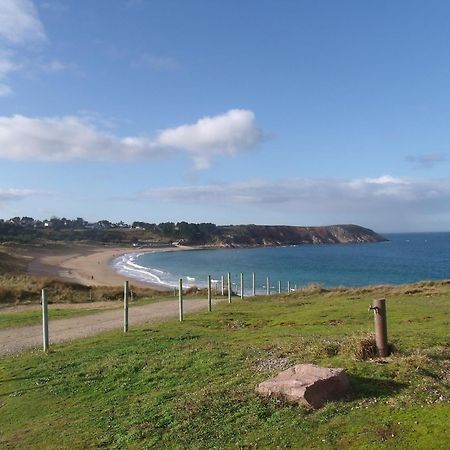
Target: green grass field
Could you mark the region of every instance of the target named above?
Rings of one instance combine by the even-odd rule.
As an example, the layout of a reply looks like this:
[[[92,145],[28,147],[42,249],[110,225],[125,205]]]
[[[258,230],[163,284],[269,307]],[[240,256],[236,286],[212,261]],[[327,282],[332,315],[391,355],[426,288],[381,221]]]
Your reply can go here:
[[[381,448],[446,449],[449,443],[448,426],[450,422],[449,387],[450,358],[449,339],[450,285],[446,283],[429,283],[410,287],[349,290],[326,292],[312,289],[308,292],[235,301],[232,305],[220,304],[213,312],[191,315],[182,323],[175,321],[133,329],[127,334],[112,332],[67,344],[54,346],[48,356],[39,351],[27,353],[19,357],[0,359],[0,448],[70,449],[93,448],[131,449],[150,448],[270,448],[327,449],[334,448],[377,449]],[[352,391],[346,401],[331,403],[319,410],[311,411],[274,400],[261,399],[254,393],[255,385],[291,365],[306,362],[346,368],[352,384]],[[355,359],[354,354],[361,337],[373,329],[373,314],[366,310],[372,299],[383,295],[387,297],[390,342],[396,347],[393,355],[384,361]]]

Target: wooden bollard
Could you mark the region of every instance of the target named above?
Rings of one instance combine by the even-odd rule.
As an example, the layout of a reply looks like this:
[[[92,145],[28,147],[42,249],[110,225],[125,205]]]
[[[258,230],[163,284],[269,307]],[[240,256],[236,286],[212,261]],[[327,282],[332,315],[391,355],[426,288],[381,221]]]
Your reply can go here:
[[[42,289],[41,293],[42,313],[43,338],[43,352],[47,352],[49,348],[49,342],[48,319],[48,302],[47,295],[45,289]]]
[[[212,303],[211,286],[211,275],[208,275],[208,311],[211,312],[212,310]]]
[[[267,277],[266,282],[266,291],[267,295],[270,295],[270,279],[271,278]]]
[[[253,298],[256,294],[256,274],[254,271],[252,274],[252,292]]]
[[[179,320],[182,321],[183,321],[183,283],[182,279],[179,279]]]
[[[129,288],[129,282],[125,280],[124,285],[124,312],[124,316],[123,331],[126,332],[128,331],[128,308]]]
[[[387,335],[387,324],[386,303],[386,299],[375,299],[369,309],[374,311],[374,320],[375,328],[376,344],[379,356],[384,357],[389,356],[389,349]]]
[[[224,276],[222,274],[221,279],[221,295],[224,296],[225,294],[225,288],[224,284],[225,284]]]
[[[281,281],[278,281],[278,293],[281,294],[282,290],[281,285]]]
[[[228,294],[228,303],[231,304],[232,291],[231,280],[231,274],[229,271],[227,275]]]
[[[240,275],[240,296],[242,300],[244,297],[244,275],[242,272]]]

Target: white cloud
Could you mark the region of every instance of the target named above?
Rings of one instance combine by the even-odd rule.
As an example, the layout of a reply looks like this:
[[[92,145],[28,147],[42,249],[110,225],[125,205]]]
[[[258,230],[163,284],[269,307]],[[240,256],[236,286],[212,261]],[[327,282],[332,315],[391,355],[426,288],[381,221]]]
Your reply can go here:
[[[154,143],[144,138],[132,137],[121,139],[109,133],[97,130],[94,126],[78,117],[69,116],[60,118],[30,118],[19,115],[9,117],[0,117],[0,158],[14,160],[32,160],[55,161],[80,160],[118,160],[139,157],[151,157],[158,156],[161,152]]]
[[[234,154],[246,149],[251,149],[261,142],[262,138],[262,133],[256,126],[254,113],[252,111],[239,109],[233,109],[222,115],[202,118],[192,125],[185,125],[175,128],[162,131],[157,138],[157,142],[164,146],[187,150],[191,155],[194,160],[197,169],[205,169],[209,167],[211,157],[215,155]]]
[[[0,38],[12,44],[20,44],[33,43],[46,40],[46,35],[42,24],[38,16],[37,10],[31,0],[1,0],[0,5]]]
[[[253,112],[243,110],[232,110],[223,115],[201,119],[197,123],[161,131],[152,139],[138,136],[120,137],[99,129],[91,122],[84,118],[72,116],[49,118],[31,118],[20,115],[8,117],[0,117],[0,158],[12,160],[32,160],[55,161],[82,160],[122,160],[151,159],[169,156],[176,152],[187,152],[194,161],[196,168],[200,169],[207,168],[212,157],[225,154],[233,154],[256,145],[261,137],[261,132],[256,128]]]

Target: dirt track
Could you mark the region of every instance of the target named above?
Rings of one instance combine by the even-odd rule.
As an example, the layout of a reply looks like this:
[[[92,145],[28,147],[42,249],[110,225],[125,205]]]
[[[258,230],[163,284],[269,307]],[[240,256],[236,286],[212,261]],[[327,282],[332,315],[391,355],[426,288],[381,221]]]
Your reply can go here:
[[[51,311],[50,309],[49,333],[50,345],[81,338],[95,335],[107,330],[121,329],[123,325],[123,309],[116,309],[86,316],[51,321]],[[15,355],[30,349],[42,347],[42,325],[36,325],[30,326],[0,330],[0,356]],[[178,317],[178,301],[166,301],[142,306],[129,307],[129,326],[131,330],[134,325],[159,322]],[[188,300],[183,303],[185,313],[207,309],[207,304],[206,300]]]

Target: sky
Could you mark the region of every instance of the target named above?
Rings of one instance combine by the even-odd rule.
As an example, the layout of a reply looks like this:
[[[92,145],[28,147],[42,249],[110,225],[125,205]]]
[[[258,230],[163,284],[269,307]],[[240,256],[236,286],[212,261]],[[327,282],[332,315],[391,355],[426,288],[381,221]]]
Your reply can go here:
[[[450,3],[446,0],[381,0],[377,1],[343,0],[246,0],[0,0],[0,218],[31,216],[40,219],[55,217],[157,222],[172,221],[213,222],[219,224],[260,224],[319,225],[355,223],[382,232],[423,231],[450,231]]]

